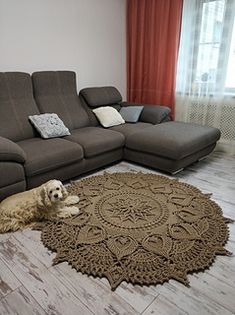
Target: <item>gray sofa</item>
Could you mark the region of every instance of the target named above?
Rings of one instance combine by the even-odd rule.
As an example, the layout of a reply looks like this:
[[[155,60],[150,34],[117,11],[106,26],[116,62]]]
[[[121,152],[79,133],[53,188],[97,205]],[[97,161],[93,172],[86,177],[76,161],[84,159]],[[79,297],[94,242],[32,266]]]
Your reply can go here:
[[[0,73],[0,200],[12,194],[32,188],[50,179],[55,178],[65,181],[87,172],[124,159],[172,173],[190,164],[208,154],[214,149],[216,142],[220,137],[220,131],[215,128],[169,121],[169,108],[160,106],[145,105],[138,124],[127,123],[106,129],[99,124],[91,109],[101,106],[111,105],[118,110],[123,106],[128,106],[132,103],[123,102],[120,94],[115,87],[88,88],[81,90],[79,95],[77,94],[75,73],[70,71],[45,71],[34,73],[31,77],[28,73],[16,72]],[[29,115],[56,112],[70,130],[71,135],[61,138],[41,139],[28,120]]]

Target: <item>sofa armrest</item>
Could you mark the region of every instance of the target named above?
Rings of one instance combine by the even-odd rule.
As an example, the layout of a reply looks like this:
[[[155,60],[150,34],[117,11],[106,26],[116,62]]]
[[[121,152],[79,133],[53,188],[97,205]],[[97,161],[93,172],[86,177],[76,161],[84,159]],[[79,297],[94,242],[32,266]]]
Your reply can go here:
[[[12,161],[20,163],[24,163],[26,159],[26,155],[24,151],[21,149],[19,145],[8,139],[0,136],[0,161]]]
[[[139,121],[145,122],[147,123],[158,124],[165,121],[169,121],[169,115],[170,111],[171,111],[169,107],[157,105],[150,105],[138,103],[124,102],[123,103],[122,101],[121,106],[144,106],[144,108],[140,116]]]

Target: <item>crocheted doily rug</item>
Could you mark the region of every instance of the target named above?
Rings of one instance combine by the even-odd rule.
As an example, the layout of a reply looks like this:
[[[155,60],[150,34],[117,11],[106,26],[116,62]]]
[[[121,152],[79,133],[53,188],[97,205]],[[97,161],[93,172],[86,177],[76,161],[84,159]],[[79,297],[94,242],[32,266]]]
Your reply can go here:
[[[80,213],[75,217],[46,223],[42,228],[42,242],[48,248],[57,253],[54,264],[65,261],[72,265],[77,271],[90,275],[107,278],[113,290],[123,281],[144,285],[162,283],[172,278],[188,285],[187,274],[194,271],[201,271],[209,267],[214,260],[216,255],[231,255],[224,247],[229,235],[227,224],[233,221],[223,217],[221,208],[205,194],[193,186],[170,179],[166,177],[152,174],[136,173],[105,173],[104,175],[90,177],[71,184],[68,189],[71,194],[77,194],[80,198]]]

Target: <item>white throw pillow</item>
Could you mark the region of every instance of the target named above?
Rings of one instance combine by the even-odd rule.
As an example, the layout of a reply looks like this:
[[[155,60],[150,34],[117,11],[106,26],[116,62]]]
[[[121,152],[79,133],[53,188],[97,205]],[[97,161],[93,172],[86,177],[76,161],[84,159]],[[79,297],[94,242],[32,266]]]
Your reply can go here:
[[[106,107],[100,107],[93,110],[93,111],[100,123],[103,127],[110,127],[118,125],[125,123],[125,121],[119,113],[115,108],[108,106],[104,106]]]

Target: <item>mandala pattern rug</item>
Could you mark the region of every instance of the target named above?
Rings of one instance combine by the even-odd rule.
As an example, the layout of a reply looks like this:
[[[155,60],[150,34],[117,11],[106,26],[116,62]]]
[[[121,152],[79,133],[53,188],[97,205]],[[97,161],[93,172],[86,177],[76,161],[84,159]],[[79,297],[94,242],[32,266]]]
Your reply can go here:
[[[81,212],[75,217],[46,223],[42,228],[42,241],[46,247],[57,253],[54,264],[66,261],[74,268],[84,274],[107,278],[113,290],[123,281],[130,282],[134,284],[146,285],[162,283],[174,278],[188,286],[187,274],[196,271],[201,271],[209,267],[214,260],[216,255],[231,255],[224,247],[229,235],[227,224],[233,221],[223,217],[221,208],[205,194],[195,187],[159,175],[139,173],[105,173],[104,175],[90,177],[71,184],[68,189],[70,193],[80,196],[79,208]]]

